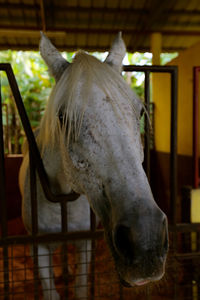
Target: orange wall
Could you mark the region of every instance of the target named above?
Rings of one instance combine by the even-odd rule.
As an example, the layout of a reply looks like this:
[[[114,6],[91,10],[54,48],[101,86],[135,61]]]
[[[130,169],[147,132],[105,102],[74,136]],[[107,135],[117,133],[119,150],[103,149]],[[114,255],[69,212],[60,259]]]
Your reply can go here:
[[[193,75],[193,66],[200,66],[200,41],[199,43],[188,49],[182,52],[181,52],[179,56],[169,63],[169,65],[178,65],[178,153],[185,155],[192,155],[192,93],[193,81],[192,83]],[[155,104],[155,141],[156,151],[169,152],[170,146],[170,76],[167,74],[155,74],[153,78],[153,100]],[[199,147],[200,150],[200,144]]]

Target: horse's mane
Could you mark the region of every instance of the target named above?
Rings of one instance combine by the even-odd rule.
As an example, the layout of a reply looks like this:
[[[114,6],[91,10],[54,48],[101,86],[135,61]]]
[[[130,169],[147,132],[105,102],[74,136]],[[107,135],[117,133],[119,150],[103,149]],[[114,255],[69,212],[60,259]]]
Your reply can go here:
[[[43,147],[51,142],[51,146],[55,142],[55,138],[61,133],[67,134],[68,140],[72,139],[76,140],[80,132],[81,125],[85,109],[88,102],[90,92],[93,84],[96,84],[105,94],[112,104],[114,109],[119,106],[120,98],[126,98],[132,109],[136,112],[136,118],[138,114],[135,106],[136,102],[141,100],[134,96],[130,88],[128,88],[127,84],[119,73],[114,70],[110,65],[101,62],[94,57],[82,51],[78,51],[73,61],[67,68],[58,82],[55,86],[50,96],[49,101],[40,125],[40,129],[38,137],[39,144]],[[63,115],[62,117],[65,124],[61,127],[59,123],[59,119],[58,117],[61,110]]]

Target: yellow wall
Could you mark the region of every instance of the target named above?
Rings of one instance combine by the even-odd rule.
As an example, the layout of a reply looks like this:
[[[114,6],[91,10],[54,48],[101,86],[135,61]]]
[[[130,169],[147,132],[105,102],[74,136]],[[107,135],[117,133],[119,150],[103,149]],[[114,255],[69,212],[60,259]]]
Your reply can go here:
[[[193,84],[192,80],[193,76],[193,66],[200,66],[200,41],[199,43],[188,49],[182,52],[181,52],[179,56],[169,63],[169,65],[178,65],[178,153],[185,155],[192,155],[192,92]],[[153,100],[155,104],[155,146],[157,151],[169,152],[170,146],[170,75],[166,74],[155,74],[153,81]],[[200,150],[200,144],[199,147]]]

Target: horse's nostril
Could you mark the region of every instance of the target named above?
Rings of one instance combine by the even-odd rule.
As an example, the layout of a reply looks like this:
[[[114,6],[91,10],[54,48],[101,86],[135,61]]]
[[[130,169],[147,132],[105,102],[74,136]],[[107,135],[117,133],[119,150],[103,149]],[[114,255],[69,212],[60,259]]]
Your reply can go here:
[[[130,228],[123,225],[118,225],[116,229],[115,228],[114,239],[114,243],[117,251],[120,256],[122,256],[127,259],[133,259],[133,253],[134,253],[132,237],[131,229]]]

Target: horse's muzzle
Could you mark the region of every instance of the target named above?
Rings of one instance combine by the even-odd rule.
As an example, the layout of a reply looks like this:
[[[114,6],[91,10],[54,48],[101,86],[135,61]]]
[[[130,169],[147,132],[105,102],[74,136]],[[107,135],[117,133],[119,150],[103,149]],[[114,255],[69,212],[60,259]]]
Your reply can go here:
[[[146,284],[152,281],[160,280],[163,275],[165,268],[165,263],[168,250],[168,239],[167,220],[165,214],[164,216],[163,220],[159,224],[155,224],[151,226],[143,227],[141,231],[137,228],[126,226],[122,224],[118,224],[115,228],[113,238],[113,242],[118,259],[117,258],[118,262],[116,261],[117,268],[123,285],[127,286],[140,285]]]

